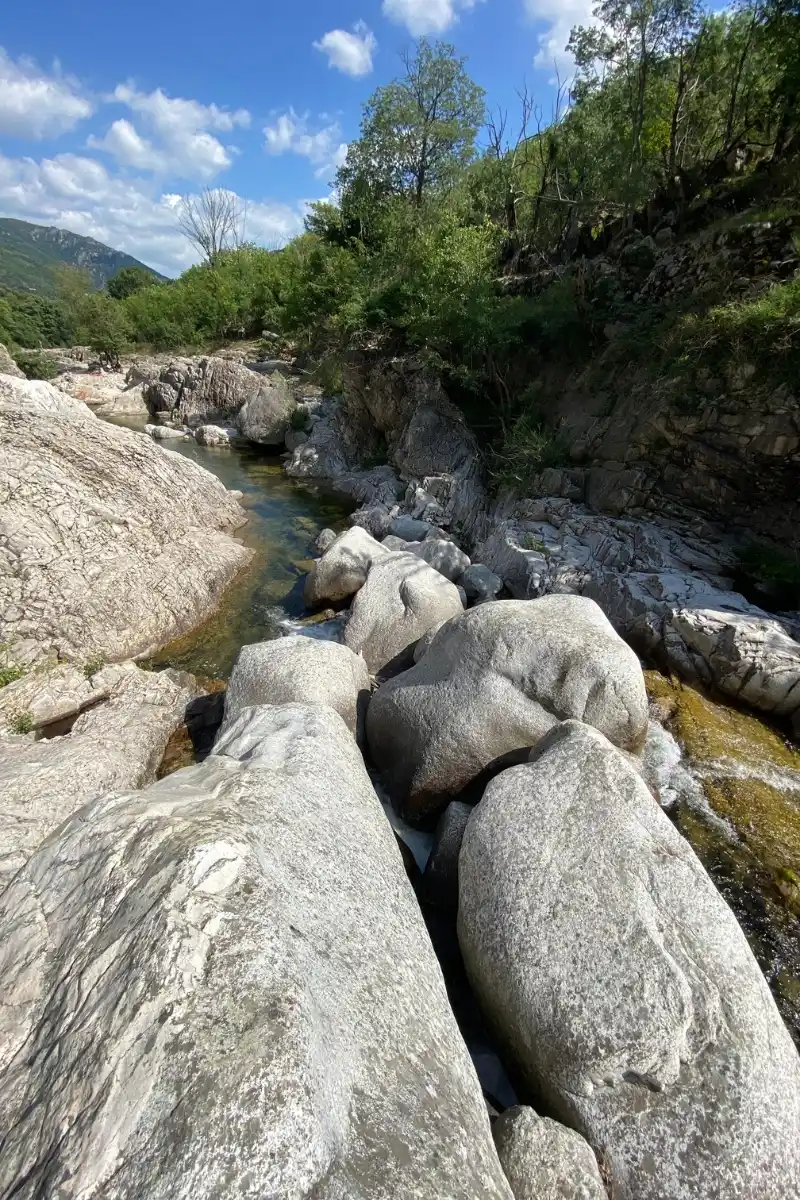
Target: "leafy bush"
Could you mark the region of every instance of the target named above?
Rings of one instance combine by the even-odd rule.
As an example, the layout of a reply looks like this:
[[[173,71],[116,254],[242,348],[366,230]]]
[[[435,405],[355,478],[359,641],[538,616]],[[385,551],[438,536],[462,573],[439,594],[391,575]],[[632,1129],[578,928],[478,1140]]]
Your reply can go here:
[[[50,380],[57,376],[58,370],[56,363],[50,358],[39,353],[18,351],[15,356],[15,361],[28,379],[35,380]]]
[[[9,727],[12,733],[19,735],[24,735],[32,732],[34,725],[33,716],[28,710],[14,714],[9,721]]]
[[[538,474],[547,467],[563,466],[569,461],[566,447],[552,430],[546,428],[540,415],[535,412],[525,412],[516,420],[494,455],[491,474],[497,485],[507,487],[516,492],[524,492],[532,489]]]
[[[14,664],[0,664],[0,688],[4,687],[9,684],[23,677],[25,672],[23,668]]]

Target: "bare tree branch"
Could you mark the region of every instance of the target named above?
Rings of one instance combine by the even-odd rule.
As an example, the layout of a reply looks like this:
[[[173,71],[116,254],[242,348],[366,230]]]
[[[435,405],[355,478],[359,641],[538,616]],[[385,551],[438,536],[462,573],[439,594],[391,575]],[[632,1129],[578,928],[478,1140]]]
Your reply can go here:
[[[224,189],[205,188],[199,196],[186,195],[182,198],[178,210],[178,229],[189,241],[201,251],[209,265],[213,267],[222,251],[240,247],[244,239],[246,211],[235,194]]]

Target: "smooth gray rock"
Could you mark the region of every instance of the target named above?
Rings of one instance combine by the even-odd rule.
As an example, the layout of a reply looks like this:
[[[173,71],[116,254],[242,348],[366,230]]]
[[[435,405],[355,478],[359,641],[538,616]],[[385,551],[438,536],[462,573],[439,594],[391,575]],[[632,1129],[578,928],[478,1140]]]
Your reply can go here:
[[[226,446],[230,445],[231,437],[236,435],[236,431],[232,428],[211,424],[207,424],[198,427],[194,432],[195,439],[200,444],[206,446]]]
[[[162,440],[179,439],[184,441],[187,437],[187,432],[182,428],[177,428],[156,424],[145,424],[144,428],[144,432],[157,441]]]
[[[362,526],[374,537],[383,543],[389,535],[388,531],[393,519],[388,508],[383,505],[367,505],[355,511],[350,517],[351,524],[356,524]],[[396,542],[406,545],[404,539],[394,538]],[[401,547],[392,546],[393,550]]]
[[[345,629],[345,644],[364,656],[371,673],[376,674],[389,667],[393,669],[412,661],[414,644],[432,627],[464,611],[455,585],[418,558],[410,554],[386,552],[382,546],[383,557],[376,558],[370,567],[366,582],[354,598],[350,618]]]
[[[420,558],[453,582],[460,582],[460,578],[470,564],[470,559],[453,541],[438,539],[412,543],[408,547],[408,551]]]
[[[304,444],[308,441],[308,435],[303,429],[296,429],[290,426],[285,435],[285,445],[288,452],[292,453],[300,446]]]
[[[417,543],[406,542],[408,541],[391,534],[381,539],[381,543],[385,548],[394,552],[399,551],[408,551],[410,547]]]
[[[472,806],[453,800],[442,813],[435,831],[433,845],[423,873],[423,892],[425,901],[447,911],[456,912],[458,907],[458,859],[465,830],[472,811]]]
[[[433,527],[430,522],[418,520],[407,516],[397,516],[390,522],[389,533],[408,542],[421,542]]]
[[[328,705],[338,712],[352,732],[361,735],[370,691],[369,673],[363,659],[341,643],[295,635],[242,647],[229,681],[225,701],[224,731],[234,722],[243,708],[255,705],[301,702]]]
[[[247,709],[204,764],[177,772],[143,792],[107,796],[77,815],[45,843],[0,898],[0,1194],[30,1200],[37,1196],[219,1200],[312,1197],[318,1200],[441,1200],[513,1200],[494,1149],[480,1086],[449,1005],[444,983],[398,849],[350,732],[332,709],[291,705]]]
[[[441,628],[415,666],[382,686],[371,703],[367,726],[370,749],[393,797],[411,817],[435,813],[483,772],[516,761],[561,719],[573,716],[596,726],[623,748],[637,749],[647,730],[647,699],[642,671],[636,655],[617,635],[597,605],[582,597],[548,596],[536,601],[498,601],[463,612]]]
[[[308,608],[316,607],[324,603],[342,601],[353,595],[363,586],[372,563],[388,556],[389,552],[362,528],[355,526],[338,536],[312,568],[306,579],[304,587],[304,601]]]
[[[55,828],[88,802],[110,791],[144,786],[154,779],[169,737],[182,722],[187,704],[199,693],[193,677],[170,670],[156,673],[142,671],[131,662],[102,668],[88,680],[76,667],[58,667],[52,672],[38,671],[0,690],[0,890]],[[68,735],[38,740],[12,735],[14,716],[29,713],[34,728],[79,714]]]
[[[566,1124],[581,1130],[609,1168],[612,1195],[620,1200],[701,1200],[734,1197],[775,1200],[796,1194],[800,1185],[800,1060],[742,931],[693,852],[652,797],[634,765],[597,731],[572,720],[555,728],[526,765],[512,768],[492,781],[468,825],[459,858],[459,938],[468,972],[484,1009],[526,1082]]]
[[[493,1135],[500,1160],[516,1200],[608,1200],[596,1159],[589,1145],[578,1133],[548,1118],[537,1115],[533,1109],[525,1106],[515,1106],[504,1111],[493,1124]]]
[[[297,404],[292,390],[281,376],[272,376],[270,382],[262,381],[244,403],[238,415],[238,426],[243,436],[252,441],[271,446],[278,446],[283,444],[290,426],[291,414]]]
[[[475,563],[466,568],[463,574],[457,581],[459,585],[463,587],[468,599],[483,601],[493,600],[503,587],[503,580],[483,564]]]
[[[83,402],[44,383],[2,377],[0,381],[0,546],[0,641],[6,644],[9,660],[25,664],[56,657],[80,662],[97,654],[110,661],[147,653],[200,623],[217,605],[223,590],[252,554],[229,534],[246,520],[246,513],[214,476],[181,454],[169,453],[142,434],[97,419]]]

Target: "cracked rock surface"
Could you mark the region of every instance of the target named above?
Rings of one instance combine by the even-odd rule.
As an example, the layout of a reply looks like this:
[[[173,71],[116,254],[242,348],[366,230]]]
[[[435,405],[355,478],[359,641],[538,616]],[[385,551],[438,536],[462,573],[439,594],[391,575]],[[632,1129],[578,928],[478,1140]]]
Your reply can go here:
[[[141,787],[153,781],[169,737],[181,722],[187,704],[199,691],[192,677],[176,671],[144,672],[131,662],[102,668],[89,680],[74,666],[59,667],[53,673],[34,673],[0,690],[0,890],[51,832],[81,807],[108,791]],[[11,726],[15,714],[28,713],[36,725],[80,714],[68,734],[34,741],[34,735],[14,736]]]
[[[215,477],[188,459],[156,446],[148,437],[98,420],[81,401],[43,383],[0,376],[0,641],[6,644],[9,660],[27,664],[54,657],[76,660],[98,654],[111,661],[145,654],[198,624],[217,605],[222,591],[251,555],[229,534],[246,520],[242,508]]]
[[[495,1151],[480,1085],[448,1003],[444,983],[395,840],[350,732],[335,711],[317,705],[246,708],[203,764],[181,770],[142,792],[105,796],[73,818],[43,845],[0,897],[0,1195],[129,1200],[216,1200],[220,1197],[337,1200],[513,1200]]]
[[[609,1167],[614,1200],[784,1200],[800,1190],[800,1060],[742,931],[689,846],[676,831],[627,758],[595,730],[571,720],[555,728],[525,765],[511,768],[493,780],[467,826],[459,861],[459,938],[467,968],[484,1008],[527,1081],[565,1123],[582,1132]]]

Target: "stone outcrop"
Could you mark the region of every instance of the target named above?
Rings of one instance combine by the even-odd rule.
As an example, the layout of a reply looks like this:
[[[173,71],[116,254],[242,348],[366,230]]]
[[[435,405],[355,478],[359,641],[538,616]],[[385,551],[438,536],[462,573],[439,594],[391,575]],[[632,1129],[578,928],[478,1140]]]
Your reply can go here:
[[[588,599],[569,596],[549,596],[534,602],[500,601],[468,610],[439,631],[417,664],[381,686],[371,702],[367,725],[370,749],[394,799],[416,817],[436,812],[484,772],[519,759],[561,720],[572,716],[596,727],[624,749],[635,749],[643,742],[647,725],[647,699],[643,675],[636,655],[614,631],[598,606]]]
[[[244,708],[257,705],[298,702],[328,705],[339,714],[353,733],[361,735],[370,691],[370,677],[364,660],[341,643],[295,635],[242,647],[229,681],[225,702],[225,730],[233,723]]]
[[[234,359],[218,357],[173,359],[167,365],[146,362],[139,365],[136,375],[144,375],[143,395],[152,416],[162,414],[175,424],[201,425],[209,423],[238,423],[243,435],[251,440],[271,445],[281,444],[289,427],[290,414],[295,406],[294,395],[280,376],[262,377]]]
[[[305,581],[304,590],[304,599],[307,606],[313,608],[325,603],[344,601],[356,593],[364,584],[372,564],[388,556],[390,552],[359,526],[354,526],[337,537],[324,551],[321,558],[315,562]]]
[[[527,1083],[564,1122],[585,1135],[608,1169],[612,1195],[620,1200],[693,1200],[736,1196],[780,1200],[800,1187],[800,1060],[741,929],[689,847],[654,800],[634,766],[597,731],[572,721],[559,725],[534,751],[531,764],[511,768],[492,781],[466,829],[459,860],[459,938],[467,968],[484,1008]]]
[[[530,598],[553,592],[574,592],[595,598],[620,634],[685,678],[698,680],[758,709],[786,718],[800,710],[800,643],[790,634],[788,624],[753,606],[731,589],[732,553],[724,544],[713,545],[687,528],[638,520],[623,520],[597,515],[564,499],[546,498],[515,503],[511,514],[501,518],[475,553],[497,573],[514,596]]]
[[[320,1200],[442,1200],[513,1200],[497,1158],[478,1080],[448,1003],[444,983],[392,833],[345,722],[327,707],[293,705],[245,709],[203,764],[182,770],[142,792],[105,796],[60,829],[31,859],[0,897],[0,1011],[11,1018],[0,1025],[0,1194],[38,1195],[214,1198],[315,1196]]]
[[[223,589],[249,559],[251,553],[231,538],[229,531],[245,521],[245,513],[216,478],[185,457],[163,450],[147,437],[97,419],[82,402],[44,383],[0,377],[0,639],[6,644],[9,660],[25,664],[56,656],[77,661],[97,654],[114,661],[148,652],[200,622],[216,605]]]
[[[528,1106],[515,1106],[502,1113],[493,1125],[493,1135],[504,1172],[510,1184],[516,1200],[609,1200],[596,1160],[589,1145],[578,1133],[548,1118],[539,1116]]]
[[[142,671],[132,663],[101,667],[89,678],[83,669],[67,665],[51,671],[38,671],[0,690],[0,890],[53,830],[87,803],[108,792],[140,787],[152,782],[170,736],[182,721],[187,704],[199,693],[193,677],[170,670],[156,673]],[[22,717],[33,730],[77,716],[68,734],[33,740],[34,735],[18,736],[13,732]]]
[[[430,629],[463,612],[462,602],[456,587],[441,574],[413,555],[387,552],[373,561],[364,584],[355,596],[344,634],[345,643],[357,653],[362,654],[371,672],[376,673],[400,669],[412,661],[414,645]]]
[[[60,374],[53,380],[53,386],[88,405],[97,415],[131,417],[147,417],[148,407],[144,399],[142,380],[129,380],[129,375],[119,372],[76,372],[74,368]]]

